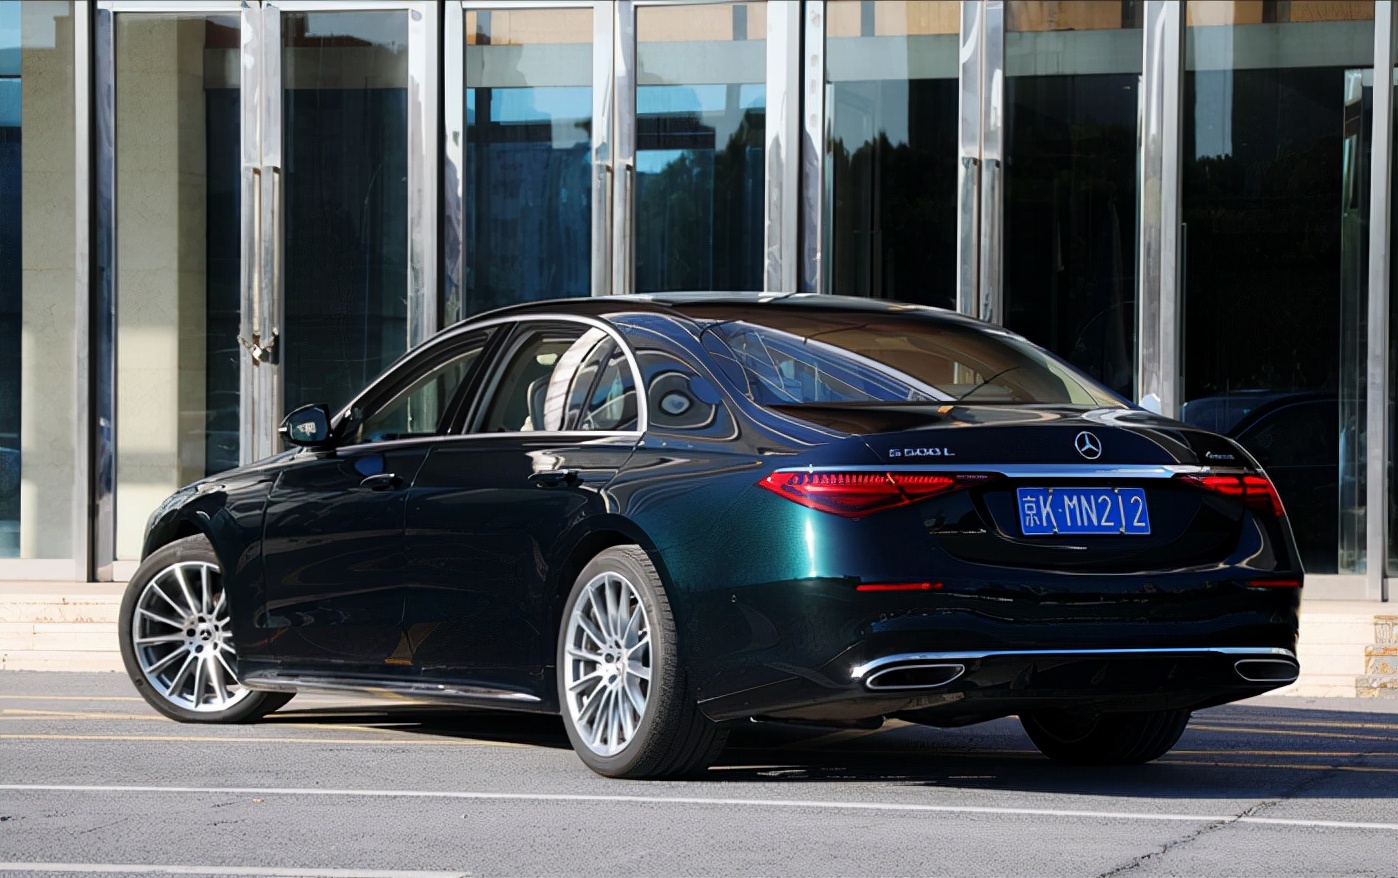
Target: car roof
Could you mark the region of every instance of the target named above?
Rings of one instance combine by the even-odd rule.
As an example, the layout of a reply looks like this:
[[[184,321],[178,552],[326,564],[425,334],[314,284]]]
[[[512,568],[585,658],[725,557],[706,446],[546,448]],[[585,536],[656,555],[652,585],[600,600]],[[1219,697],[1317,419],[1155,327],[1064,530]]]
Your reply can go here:
[[[660,313],[702,320],[715,319],[712,311],[723,306],[746,309],[753,308],[794,311],[831,312],[912,315],[968,325],[982,326],[981,322],[947,309],[886,300],[828,294],[806,293],[671,292],[665,293],[597,296],[529,302],[504,307],[473,316],[458,326],[484,319],[550,313],[574,314],[603,317],[639,312]]]

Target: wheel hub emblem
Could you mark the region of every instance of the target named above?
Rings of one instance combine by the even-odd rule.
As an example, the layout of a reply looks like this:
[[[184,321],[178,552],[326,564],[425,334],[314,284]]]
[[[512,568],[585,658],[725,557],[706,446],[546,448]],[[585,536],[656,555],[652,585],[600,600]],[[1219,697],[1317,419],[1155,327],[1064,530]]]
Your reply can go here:
[[[1102,450],[1101,442],[1092,432],[1082,431],[1075,436],[1074,446],[1082,457],[1089,460],[1096,460],[1101,456]]]

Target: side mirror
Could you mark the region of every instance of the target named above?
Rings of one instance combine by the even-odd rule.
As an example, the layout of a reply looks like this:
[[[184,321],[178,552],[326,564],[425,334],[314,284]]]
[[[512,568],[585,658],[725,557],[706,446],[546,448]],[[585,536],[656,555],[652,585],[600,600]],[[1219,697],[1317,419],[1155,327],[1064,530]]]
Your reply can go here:
[[[312,404],[298,408],[287,415],[280,426],[279,431],[284,440],[295,446],[315,448],[327,446],[331,438],[330,422],[331,418],[328,408],[322,404]]]

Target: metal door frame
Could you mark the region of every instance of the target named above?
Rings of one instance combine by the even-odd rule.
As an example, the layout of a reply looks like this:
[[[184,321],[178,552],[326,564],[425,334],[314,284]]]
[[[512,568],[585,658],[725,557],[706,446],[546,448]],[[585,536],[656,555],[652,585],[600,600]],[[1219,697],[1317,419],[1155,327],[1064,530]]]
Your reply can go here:
[[[408,17],[408,227],[407,232],[408,348],[418,345],[439,329],[437,261],[439,84],[439,4],[431,0],[135,0],[98,0],[93,23],[93,221],[90,322],[92,418],[90,492],[82,511],[90,516],[87,575],[101,582],[133,573],[135,562],[116,558],[115,483],[116,351],[116,197],[115,16],[139,14],[195,16],[217,14],[241,16],[240,79],[241,150],[243,170],[240,243],[241,335],[252,346],[240,367],[240,461],[247,464],[277,451],[277,428],[282,417],[282,375],[274,366],[285,301],[281,274],[281,12],[403,11]]]

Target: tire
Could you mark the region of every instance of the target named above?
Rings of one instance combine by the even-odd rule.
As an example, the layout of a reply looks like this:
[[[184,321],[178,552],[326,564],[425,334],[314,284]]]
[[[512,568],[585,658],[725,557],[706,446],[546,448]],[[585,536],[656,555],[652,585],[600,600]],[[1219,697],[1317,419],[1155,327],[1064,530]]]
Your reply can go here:
[[[1124,713],[1096,713],[1085,711],[1051,710],[1021,715],[1021,722],[1030,739],[1042,754],[1055,761],[1079,765],[1131,765],[1149,762],[1167,753],[1180,739],[1191,716],[1188,710]]]
[[[227,724],[253,721],[285,705],[292,694],[258,692],[241,687],[236,677],[237,665],[231,634],[229,611],[222,587],[219,562],[206,536],[200,535],[177,540],[148,555],[129,582],[122,600],[118,625],[120,649],[125,668],[141,696],[161,714],[181,722]]]
[[[611,548],[599,554],[582,569],[565,604],[557,649],[558,686],[561,712],[572,747],[586,765],[601,775],[618,778],[662,778],[688,775],[706,769],[722,750],[728,730],[703,716],[690,689],[679,652],[673,615],[656,569],[641,547],[629,545]]]

